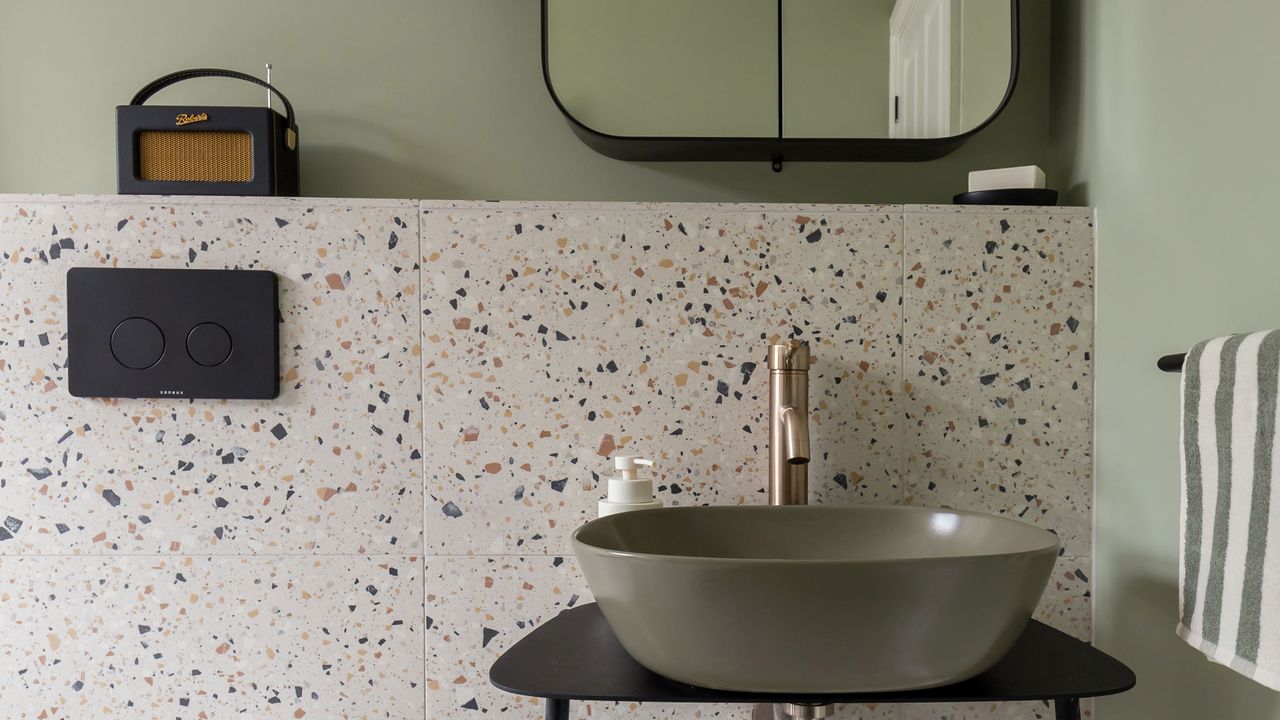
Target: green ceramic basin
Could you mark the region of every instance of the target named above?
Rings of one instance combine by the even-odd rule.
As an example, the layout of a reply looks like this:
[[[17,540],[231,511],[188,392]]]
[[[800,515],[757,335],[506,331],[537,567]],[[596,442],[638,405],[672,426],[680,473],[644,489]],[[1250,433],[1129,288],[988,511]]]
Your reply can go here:
[[[675,508],[624,513],[591,521],[574,532],[573,544],[583,572],[604,615],[623,647],[642,665],[673,680],[716,689],[774,693],[875,692],[940,686],[967,679],[988,669],[1011,647],[1034,611],[1052,570],[1059,545],[1056,535],[1018,521],[977,513],[909,507],[760,506]]]

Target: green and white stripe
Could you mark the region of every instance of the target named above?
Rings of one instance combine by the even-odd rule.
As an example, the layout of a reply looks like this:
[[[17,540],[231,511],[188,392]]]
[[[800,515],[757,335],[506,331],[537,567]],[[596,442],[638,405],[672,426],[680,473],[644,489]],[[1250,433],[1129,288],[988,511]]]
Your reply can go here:
[[[1210,657],[1274,689],[1280,690],[1280,482],[1272,483],[1273,468],[1280,468],[1280,444],[1276,437],[1280,400],[1280,330],[1213,339],[1198,344],[1188,353],[1182,377],[1182,519],[1179,634]]]

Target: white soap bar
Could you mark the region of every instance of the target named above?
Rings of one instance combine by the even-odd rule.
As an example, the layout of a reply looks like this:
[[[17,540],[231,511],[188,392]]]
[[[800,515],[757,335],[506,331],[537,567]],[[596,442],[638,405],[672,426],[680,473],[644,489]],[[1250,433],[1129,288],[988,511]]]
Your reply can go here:
[[[1037,166],[1025,166],[975,171],[970,172],[968,178],[968,188],[970,192],[990,190],[1034,188],[1042,190],[1045,186],[1045,175],[1042,169]]]

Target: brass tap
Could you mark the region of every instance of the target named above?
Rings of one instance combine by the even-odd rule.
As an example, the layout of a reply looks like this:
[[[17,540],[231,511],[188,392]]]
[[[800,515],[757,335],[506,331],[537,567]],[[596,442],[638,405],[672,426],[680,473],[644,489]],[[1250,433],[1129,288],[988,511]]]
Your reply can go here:
[[[783,344],[770,344],[768,353],[769,383],[769,505],[788,505],[807,504],[807,465],[811,459],[808,425],[808,383],[809,349],[806,343],[793,339]]]

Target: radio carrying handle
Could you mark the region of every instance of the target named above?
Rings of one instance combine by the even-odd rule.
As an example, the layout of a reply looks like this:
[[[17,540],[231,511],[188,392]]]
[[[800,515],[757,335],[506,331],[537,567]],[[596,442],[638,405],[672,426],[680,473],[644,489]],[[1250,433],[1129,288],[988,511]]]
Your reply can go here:
[[[149,83],[137,92],[129,103],[133,105],[141,105],[158,91],[173,84],[186,80],[203,77],[223,77],[241,80],[259,85],[267,89],[279,98],[284,106],[288,130],[296,137],[297,129],[293,107],[287,98],[277,89],[268,83],[250,74],[230,70],[211,68],[197,68],[174,72],[156,79]]]

